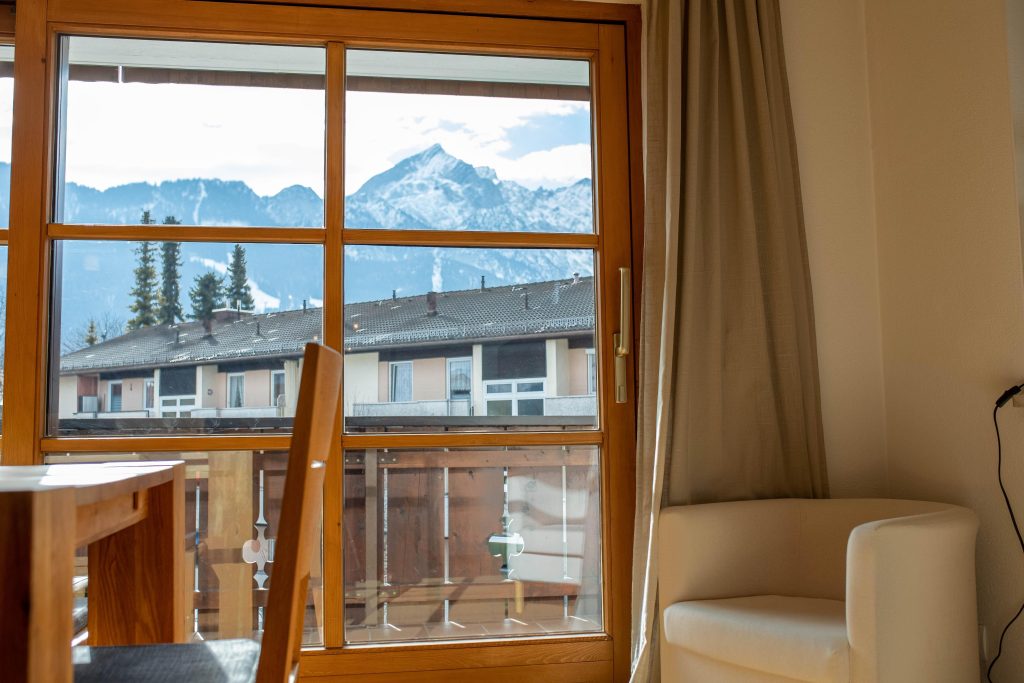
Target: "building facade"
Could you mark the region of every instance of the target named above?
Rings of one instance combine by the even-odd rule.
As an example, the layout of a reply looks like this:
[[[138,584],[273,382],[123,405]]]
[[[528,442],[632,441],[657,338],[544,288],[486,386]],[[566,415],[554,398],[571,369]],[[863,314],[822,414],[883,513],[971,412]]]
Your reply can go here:
[[[345,414],[351,418],[596,416],[596,369],[593,278],[576,276],[570,279],[497,287],[435,293],[345,305]],[[208,330],[200,321],[143,328],[62,356],[59,380],[58,419],[288,418],[294,415],[304,344],[322,339],[322,308],[260,314],[231,310],[216,310]]]

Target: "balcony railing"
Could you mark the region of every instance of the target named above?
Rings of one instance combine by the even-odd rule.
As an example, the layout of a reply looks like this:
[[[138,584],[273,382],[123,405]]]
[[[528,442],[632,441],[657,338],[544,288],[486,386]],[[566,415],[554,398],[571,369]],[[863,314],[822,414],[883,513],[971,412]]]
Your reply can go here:
[[[466,399],[455,399],[451,400],[426,400],[402,402],[364,403],[353,403],[352,417],[379,417],[402,416],[416,417],[467,416],[472,414],[471,402]]]

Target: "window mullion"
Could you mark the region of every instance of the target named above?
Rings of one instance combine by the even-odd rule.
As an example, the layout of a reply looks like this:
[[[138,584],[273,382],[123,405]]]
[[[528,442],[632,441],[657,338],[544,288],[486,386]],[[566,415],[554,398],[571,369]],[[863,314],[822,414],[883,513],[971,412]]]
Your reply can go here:
[[[324,343],[340,351],[343,344],[343,269],[344,265],[343,248],[344,193],[345,45],[335,42],[327,45],[326,94],[326,146],[324,201],[326,238],[324,253]],[[344,643],[344,579],[342,563],[342,510],[343,470],[341,440],[333,443],[326,471],[323,504],[323,570],[324,625],[323,642],[326,647],[341,647]],[[342,408],[338,408],[337,422],[340,426]]]

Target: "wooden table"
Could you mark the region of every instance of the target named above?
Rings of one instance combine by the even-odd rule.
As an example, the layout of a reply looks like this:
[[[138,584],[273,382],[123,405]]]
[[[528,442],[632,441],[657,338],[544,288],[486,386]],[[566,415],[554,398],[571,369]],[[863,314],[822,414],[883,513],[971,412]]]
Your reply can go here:
[[[184,463],[160,462],[49,465],[29,467],[0,466],[0,667],[2,680],[56,683],[72,680],[72,580],[75,549],[87,545],[89,574],[88,607],[89,645],[183,642],[186,636],[186,604],[188,586],[184,563]]]

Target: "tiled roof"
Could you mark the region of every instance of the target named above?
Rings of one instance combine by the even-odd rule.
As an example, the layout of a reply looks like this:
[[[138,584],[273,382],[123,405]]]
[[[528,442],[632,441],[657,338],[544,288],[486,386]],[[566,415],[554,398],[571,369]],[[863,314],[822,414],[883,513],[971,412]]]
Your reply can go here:
[[[428,315],[428,295],[349,304],[344,308],[346,350],[363,351],[510,337],[557,336],[594,329],[594,292],[592,276],[575,279],[436,293],[436,315]],[[134,331],[68,354],[61,358],[61,374],[75,374],[88,371],[191,365],[235,360],[299,356],[305,343],[322,339],[322,308],[243,316],[239,319],[214,323],[212,334],[206,334],[201,323],[192,321],[173,325],[161,325]]]

